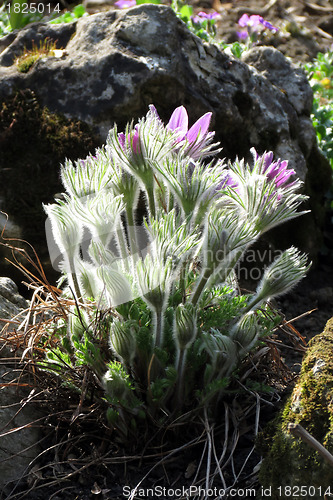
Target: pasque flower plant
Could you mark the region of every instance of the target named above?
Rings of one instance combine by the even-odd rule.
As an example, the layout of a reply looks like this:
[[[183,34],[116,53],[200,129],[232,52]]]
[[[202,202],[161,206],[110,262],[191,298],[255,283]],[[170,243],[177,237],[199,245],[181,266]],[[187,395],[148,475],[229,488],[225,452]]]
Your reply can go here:
[[[251,165],[240,159],[228,164],[223,160],[205,160],[219,152],[218,145],[213,143],[214,133],[209,131],[212,114],[208,112],[189,128],[187,110],[182,106],[177,108],[165,126],[155,107],[151,105],[148,114],[136,124],[129,124],[124,132],[119,132],[116,126],[110,131],[106,145],[84,160],[66,161],[61,170],[61,177],[66,191],[63,201],[44,207],[51,223],[54,242],[62,256],[63,276],[68,280],[63,295],[76,299],[68,314],[67,326],[55,319],[52,332],[59,338],[58,349],[48,352],[44,367],[68,378],[70,369],[83,365],[91,369],[99,384],[108,408],[108,420],[125,435],[133,418],[161,418],[181,411],[197,399],[195,407],[208,406],[222,394],[242,360],[270,330],[260,313],[270,298],[286,292],[303,278],[308,268],[306,256],[291,247],[265,270],[256,292],[244,296],[239,294],[235,267],[248,248],[266,231],[303,213],[296,211],[305,197],[298,193],[301,183],[285,161],[274,160],[271,151],[260,155],[254,150]]]

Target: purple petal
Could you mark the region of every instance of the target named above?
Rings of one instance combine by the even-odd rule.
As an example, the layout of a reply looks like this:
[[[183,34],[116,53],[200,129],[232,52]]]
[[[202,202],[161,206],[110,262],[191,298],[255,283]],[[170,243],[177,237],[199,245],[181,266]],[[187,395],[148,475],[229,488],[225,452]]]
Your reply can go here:
[[[238,184],[237,182],[230,171],[226,171],[221,177],[222,179],[219,183],[216,189],[217,190],[222,190],[226,188],[228,186],[232,188],[237,190]]]
[[[278,31],[280,30],[276,27],[275,27],[269,22],[262,18],[261,19],[261,23],[264,27],[273,31]]]
[[[221,16],[218,12],[214,12],[209,14],[209,18],[210,20],[220,18]]]
[[[253,146],[250,150],[250,151],[252,154],[254,161],[255,162],[257,161],[260,156],[259,155],[254,147]]]
[[[159,118],[159,116],[155,106],[152,104],[150,104],[149,107],[150,112],[158,118]]]
[[[186,135],[186,139],[187,138],[189,142],[194,142],[203,138],[207,133],[210,123],[212,114],[213,113],[209,112],[205,114],[200,118],[199,118],[189,130]]]
[[[255,30],[261,23],[262,17],[258,15],[251,15],[249,19],[248,26],[249,26]]]
[[[120,145],[124,151],[125,147],[125,135],[122,131],[121,133],[118,133],[118,138]]]
[[[295,174],[296,173],[294,170],[290,169],[291,170],[286,170],[282,172],[276,177],[275,182],[277,187],[283,186],[285,187],[287,186],[284,186],[291,176]]]
[[[136,0],[117,0],[119,1],[115,2],[114,6],[120,9],[122,9],[129,8],[136,5]]]
[[[202,11],[198,13],[197,16],[201,17],[202,18],[206,19],[210,16],[205,12]]]
[[[280,161],[279,159],[277,162],[273,162],[270,166],[266,172],[266,177],[267,175],[268,180],[272,180],[281,172]]]
[[[140,145],[139,134],[138,130],[135,130],[133,135],[132,137],[131,144],[133,152],[136,154],[140,152]]]
[[[249,14],[243,14],[239,20],[238,23],[241,27],[247,27],[250,19],[248,15]]]
[[[167,125],[168,128],[174,131],[178,131],[183,138],[186,134],[188,129],[188,117],[187,112],[184,106],[179,106],[181,107],[176,108],[172,114],[170,119]]]
[[[270,165],[272,164],[273,158],[273,152],[271,151],[264,154],[263,163],[263,173],[265,173]]]
[[[237,31],[236,33],[238,37],[240,40],[244,40],[248,38],[248,36],[249,36],[247,31]]]

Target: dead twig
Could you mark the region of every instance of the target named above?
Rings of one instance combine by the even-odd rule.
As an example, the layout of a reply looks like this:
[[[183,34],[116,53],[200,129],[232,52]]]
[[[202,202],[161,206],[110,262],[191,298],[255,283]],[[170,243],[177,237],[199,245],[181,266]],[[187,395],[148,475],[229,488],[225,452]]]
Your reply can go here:
[[[288,431],[293,435],[300,438],[319,453],[332,467],[333,465],[333,455],[317,440],[307,431],[299,424],[289,423],[287,427]]]

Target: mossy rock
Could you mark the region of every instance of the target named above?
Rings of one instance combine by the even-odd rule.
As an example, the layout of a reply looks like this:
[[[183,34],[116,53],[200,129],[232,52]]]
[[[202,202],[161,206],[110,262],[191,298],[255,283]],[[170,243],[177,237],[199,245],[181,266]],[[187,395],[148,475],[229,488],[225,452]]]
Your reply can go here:
[[[261,436],[260,443],[262,450],[267,452],[260,469],[259,480],[263,488],[272,487],[270,498],[275,499],[293,498],[288,487],[295,488],[303,486],[307,495],[301,498],[324,498],[325,489],[330,488],[333,495],[333,467],[327,462],[315,451],[299,438],[293,436],[287,429],[289,423],[300,424],[333,455],[333,317],[327,323],[323,333],[316,336],[310,341],[308,350],[303,362],[299,379],[284,409],[274,423],[274,432],[267,431]],[[316,495],[311,494],[315,491]]]
[[[10,220],[21,228],[22,237],[35,247],[42,260],[47,260],[48,254],[46,249],[45,222],[46,217],[41,203],[49,203],[54,201],[54,194],[64,191],[60,179],[60,165],[67,158],[74,160],[84,157],[95,150],[100,144],[90,127],[85,123],[72,119],[68,119],[61,115],[52,113],[45,107],[40,105],[34,92],[28,89],[23,91],[19,91],[9,98],[0,103],[0,168],[1,182],[0,187],[1,209],[9,215]]]

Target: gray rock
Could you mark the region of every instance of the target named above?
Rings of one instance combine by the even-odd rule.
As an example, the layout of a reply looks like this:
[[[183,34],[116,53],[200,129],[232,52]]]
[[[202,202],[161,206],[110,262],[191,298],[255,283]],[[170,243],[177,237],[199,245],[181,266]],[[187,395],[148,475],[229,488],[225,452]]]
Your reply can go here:
[[[4,277],[0,277],[0,319],[9,319],[17,315],[21,311],[27,308],[29,305],[28,301],[21,296],[18,292],[17,286],[10,278]],[[0,321],[0,330],[3,325]]]
[[[41,418],[41,411],[31,402],[27,403],[30,398],[33,402],[33,389],[26,387],[19,387],[28,381],[22,375],[22,368],[17,367],[13,356],[2,360],[3,351],[1,348],[0,355],[0,407],[1,417],[0,440],[0,460],[1,464],[0,485],[0,493],[7,483],[19,481],[29,470],[29,465],[36,457],[40,451],[40,447],[38,443],[40,439],[40,423],[36,421]]]
[[[285,242],[277,239],[283,246],[294,244],[315,256],[321,244],[320,227],[324,219],[323,208],[327,186],[331,181],[330,165],[319,152],[310,117],[312,92],[303,71],[295,66],[278,51],[270,47],[256,47],[244,55],[242,60],[235,59],[215,45],[205,43],[189,31],[168,6],[145,4],[126,10],[100,12],[66,25],[51,25],[36,23],[5,39],[0,47],[0,101],[17,89],[31,88],[36,94],[40,103],[56,113],[62,113],[71,118],[81,119],[95,128],[104,143],[110,128],[117,122],[120,131],[127,122],[145,115],[150,103],[154,104],[163,120],[168,120],[174,108],[182,104],[186,106],[192,122],[208,111],[213,111],[212,129],[216,131],[216,139],[221,142],[224,157],[233,159],[237,156],[251,160],[250,148],[254,146],[259,153],[272,149],[277,157],[289,160],[289,165],[305,183],[307,193],[311,195],[309,207],[313,213],[303,218],[303,225],[298,223],[288,231],[284,225]],[[34,39],[35,45],[47,37],[57,42],[57,46],[64,48],[63,57],[40,58],[27,74],[19,73],[15,60],[25,47],[30,48]]]
[[[33,400],[34,391],[32,384],[29,388],[28,375],[23,373],[19,355],[12,352],[10,348],[0,341],[0,461],[1,465],[0,484],[0,491],[10,482],[19,480],[28,470],[29,464],[37,455],[39,451],[38,442],[40,438],[39,426],[37,420],[41,417],[41,413],[35,405],[27,400]],[[9,278],[0,277],[0,319],[10,319],[28,306],[28,302],[19,294],[16,284]],[[0,322],[0,331],[5,323]]]
[[[8,217],[3,213],[0,212],[0,233],[3,237],[0,238],[0,242],[4,244],[0,244],[0,270],[1,274],[9,274],[14,271],[15,268],[4,259],[12,260],[12,250],[9,246],[14,246],[18,247],[21,243],[17,240],[22,238],[22,228],[14,221],[12,217]],[[0,210],[4,210],[3,202],[0,196]],[[0,301],[0,317],[1,319],[1,305]],[[1,302],[1,290],[0,292],[0,300]],[[1,280],[6,278],[0,278]],[[4,317],[8,317],[7,315]],[[1,322],[0,327],[1,329]]]
[[[215,121],[213,127],[224,148],[224,155],[231,158],[237,155],[249,157],[249,149],[253,146],[260,151],[273,149],[277,155],[289,160],[292,167],[304,181],[307,170],[306,158],[315,144],[315,134],[308,133],[305,140],[303,131],[312,129],[310,118],[312,92],[304,73],[295,67],[278,50],[268,47],[257,47],[248,52],[241,61],[230,57],[216,46],[204,43],[187,29],[170,8],[162,5],[142,5],[128,10],[102,12],[83,18],[69,25],[51,25],[36,23],[20,31],[0,55],[0,99],[17,88],[29,88],[35,91],[43,104],[48,106],[51,111],[64,113],[67,117],[75,117],[95,126],[103,140],[115,122],[122,126],[129,120],[144,115],[150,103],[154,103],[163,118],[167,119],[178,104],[185,104],[193,120],[209,110],[213,111]],[[50,57],[40,59],[27,74],[18,73],[14,60],[34,40],[35,46],[46,37],[54,40],[65,49],[63,58]]]
[[[317,302],[318,306],[321,307],[325,306],[329,304],[333,304],[333,288],[331,287],[324,287],[311,292],[310,296],[313,300]]]

